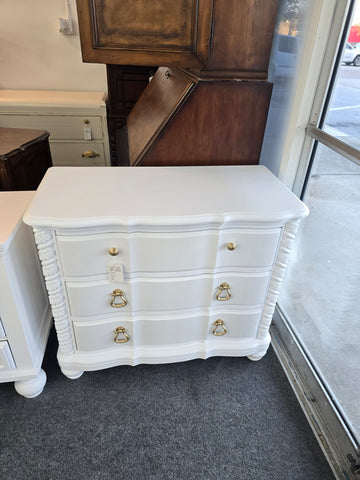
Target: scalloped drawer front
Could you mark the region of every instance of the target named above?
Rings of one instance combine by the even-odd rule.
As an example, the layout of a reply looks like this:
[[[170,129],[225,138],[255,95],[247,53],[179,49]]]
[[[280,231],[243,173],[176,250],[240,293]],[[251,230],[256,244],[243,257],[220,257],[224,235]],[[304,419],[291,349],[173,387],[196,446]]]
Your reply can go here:
[[[227,312],[223,311],[209,315],[202,312],[196,314],[168,316],[144,317],[117,319],[112,318],[99,321],[74,321],[73,326],[76,342],[77,351],[92,351],[113,349],[121,352],[127,346],[173,345],[194,342],[203,342],[205,338],[216,339],[212,332],[214,328],[214,322],[219,318],[223,319],[227,332],[220,339],[229,339],[252,338],[256,336],[261,311],[239,311]],[[124,327],[129,337],[128,341],[119,344],[115,343],[116,329],[120,326]]]
[[[67,276],[79,276],[101,274],[106,274],[108,263],[116,261],[122,264],[125,272],[155,272],[186,271],[214,267],[216,259],[218,236],[217,232],[195,232],[191,233],[163,233],[145,234],[135,233],[130,236],[115,233],[109,234],[75,237],[58,236],[57,241],[61,259],[63,274]],[[111,256],[108,251],[112,248],[117,248],[119,253],[115,256]]]
[[[225,230],[220,232],[214,231],[179,233],[134,233],[130,235],[112,233],[95,235],[77,236],[57,236],[57,242],[64,276],[80,276],[106,274],[108,263],[114,261],[122,264],[125,272],[135,273],[140,272],[182,272],[225,267],[270,268],[274,260],[280,235],[280,229],[256,229],[251,230]],[[109,256],[109,248],[118,248],[119,253],[115,257]],[[227,247],[230,241],[237,245],[231,252]]]
[[[167,311],[193,309],[210,306],[233,308],[237,306],[254,307],[262,306],[264,302],[269,279],[269,272],[249,274],[203,275],[175,278],[136,278],[122,285],[113,284],[106,281],[75,283],[67,283],[67,294],[71,315],[76,316],[88,316],[108,314],[119,315],[131,312],[152,311]],[[112,293],[117,288],[121,289],[127,303],[122,307],[112,307],[111,302],[113,298]],[[215,298],[219,291],[219,285],[226,281],[230,285],[231,298],[225,301]],[[119,295],[114,302],[119,304],[123,302]],[[223,296],[228,295],[226,290]]]

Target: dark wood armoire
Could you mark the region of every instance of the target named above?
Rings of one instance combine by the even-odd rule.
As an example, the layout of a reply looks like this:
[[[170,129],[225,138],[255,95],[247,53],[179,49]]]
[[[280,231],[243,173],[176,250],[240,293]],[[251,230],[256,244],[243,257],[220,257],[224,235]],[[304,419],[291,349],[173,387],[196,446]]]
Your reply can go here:
[[[272,86],[266,79],[277,10],[278,0],[136,0],[77,0],[83,61],[107,64],[108,86],[108,121],[113,165],[200,165],[223,164],[258,164],[271,96]]]

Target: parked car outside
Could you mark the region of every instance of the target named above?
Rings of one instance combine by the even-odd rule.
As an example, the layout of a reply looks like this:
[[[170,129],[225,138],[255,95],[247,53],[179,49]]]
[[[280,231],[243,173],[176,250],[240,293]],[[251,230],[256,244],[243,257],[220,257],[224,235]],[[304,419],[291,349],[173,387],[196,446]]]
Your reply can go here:
[[[354,48],[351,44],[347,42],[346,44],[342,61],[347,65],[351,65],[352,64],[357,67],[360,67],[360,44],[357,44]]]

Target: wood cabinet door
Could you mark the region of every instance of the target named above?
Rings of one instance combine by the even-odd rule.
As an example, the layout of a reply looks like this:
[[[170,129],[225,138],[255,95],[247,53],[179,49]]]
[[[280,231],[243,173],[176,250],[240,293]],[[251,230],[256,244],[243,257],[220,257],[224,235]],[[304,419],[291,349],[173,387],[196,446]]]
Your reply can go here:
[[[207,64],[210,37],[212,6],[213,0],[136,0],[77,0],[78,15],[83,59],[86,62],[129,65],[173,65],[185,67],[198,67]]]

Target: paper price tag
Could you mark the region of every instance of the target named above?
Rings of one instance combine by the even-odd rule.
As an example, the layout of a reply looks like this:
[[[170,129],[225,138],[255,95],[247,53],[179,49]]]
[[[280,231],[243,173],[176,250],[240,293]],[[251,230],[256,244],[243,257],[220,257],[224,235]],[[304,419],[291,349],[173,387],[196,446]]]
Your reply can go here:
[[[123,283],[124,281],[124,272],[123,265],[119,263],[114,262],[108,264],[108,280],[113,283]]]

